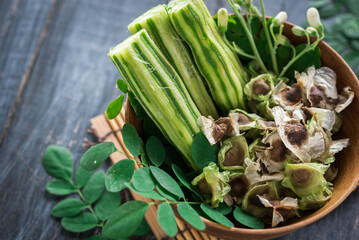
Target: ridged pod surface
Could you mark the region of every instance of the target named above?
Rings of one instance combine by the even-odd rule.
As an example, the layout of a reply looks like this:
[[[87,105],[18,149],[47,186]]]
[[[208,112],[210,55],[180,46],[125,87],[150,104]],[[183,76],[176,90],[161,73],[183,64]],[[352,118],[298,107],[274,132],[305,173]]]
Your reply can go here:
[[[146,112],[159,128],[164,135],[183,155],[194,170],[198,169],[193,161],[191,151],[191,147],[194,135],[200,131],[196,121],[200,113],[183,84],[179,76],[150,37],[145,29],[136,33],[114,48],[110,50],[108,55],[116,66],[126,83]]]
[[[215,106],[206,88],[204,80],[195,63],[191,53],[185,43],[177,33],[172,25],[166,10],[166,5],[158,5],[145,13],[133,21],[128,27],[129,31],[133,34],[145,28],[150,36],[170,63],[180,76],[197,107],[201,113],[201,114],[206,116],[210,115],[214,118],[218,118],[218,114]]]
[[[201,4],[200,0],[193,1],[189,0],[173,0],[168,5],[168,11],[172,24],[177,32],[187,43],[190,47],[194,56],[197,66],[206,80],[214,100],[224,114],[233,109],[238,108],[245,109],[245,104],[242,87],[246,84],[246,74],[237,57],[233,51],[227,46],[219,34],[217,27],[212,17],[208,17],[209,13],[207,8]]]

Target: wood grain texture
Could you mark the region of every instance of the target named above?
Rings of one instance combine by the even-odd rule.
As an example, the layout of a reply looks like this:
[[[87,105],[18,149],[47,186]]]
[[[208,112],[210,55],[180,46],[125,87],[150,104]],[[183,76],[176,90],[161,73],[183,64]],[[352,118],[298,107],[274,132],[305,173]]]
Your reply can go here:
[[[77,0],[60,0],[57,5],[51,20],[45,37],[9,129],[8,134],[0,150],[0,189],[2,193],[0,199],[0,239],[83,239],[87,234],[72,234],[62,229],[60,222],[50,216],[51,209],[60,198],[53,197],[45,192],[44,186],[51,178],[46,174],[41,165],[41,156],[48,144],[57,144],[69,147],[78,161],[83,152],[81,146],[84,136],[88,137],[85,130],[89,127],[89,119],[103,112],[109,102],[120,93],[115,89],[115,80],[120,76],[106,55],[109,49],[130,35],[126,27],[135,17],[156,5],[167,1],[153,0]],[[26,71],[52,4],[52,0],[0,0],[0,134],[16,97],[21,77]],[[359,192],[357,189],[343,204],[326,217],[307,227],[280,239],[359,239]],[[305,18],[305,11],[309,0],[264,0],[268,15],[274,15],[284,6],[289,15],[289,20],[300,25]],[[228,7],[225,0],[205,0],[213,15],[219,7]]]
[[[16,96],[22,93],[18,91],[22,79],[27,71],[31,71],[31,64],[36,60],[36,54],[35,50],[37,45],[46,20],[53,2],[52,0],[26,1],[28,0],[5,0],[0,2],[0,117],[0,142],[5,126],[6,122],[9,118],[14,107]],[[26,79],[22,85],[25,87]]]

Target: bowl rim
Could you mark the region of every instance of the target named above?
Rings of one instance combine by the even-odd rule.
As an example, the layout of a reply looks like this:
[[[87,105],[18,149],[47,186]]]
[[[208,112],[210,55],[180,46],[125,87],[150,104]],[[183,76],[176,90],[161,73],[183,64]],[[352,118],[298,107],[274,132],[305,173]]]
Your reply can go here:
[[[236,233],[240,234],[257,235],[257,236],[264,235],[273,235],[280,236],[299,229],[308,225],[326,216],[341,204],[359,185],[359,174],[352,181],[350,185],[336,201],[328,208],[316,215],[314,211],[307,219],[303,220],[283,226],[273,228],[257,229],[251,229],[247,228],[235,227],[230,228],[210,220],[206,218],[202,217],[201,218],[206,225],[206,229],[208,225],[215,230],[222,230],[230,232],[231,234]],[[340,54],[336,52],[333,48],[323,41],[322,41],[317,45],[321,50],[325,49],[343,61],[348,69],[350,74],[354,80],[356,79],[355,84],[353,81],[353,85],[356,85],[357,88],[359,88],[359,81],[357,77],[351,68],[346,61],[342,58]],[[287,21],[283,23],[287,28],[289,27],[290,29],[295,26],[293,23]],[[234,13],[229,15],[234,16]],[[271,17],[266,16],[267,19]]]

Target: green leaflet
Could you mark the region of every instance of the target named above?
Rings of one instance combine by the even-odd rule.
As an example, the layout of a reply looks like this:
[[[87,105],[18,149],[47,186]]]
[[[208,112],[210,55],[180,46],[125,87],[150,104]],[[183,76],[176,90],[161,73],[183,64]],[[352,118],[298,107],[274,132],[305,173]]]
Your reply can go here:
[[[234,211],[233,214],[236,220],[242,224],[248,227],[256,229],[262,229],[266,226],[265,225],[260,219],[253,216],[247,213],[237,206]]]
[[[124,95],[119,95],[119,97],[112,101],[108,106],[106,110],[106,116],[108,119],[112,119],[116,118],[119,113],[121,112],[123,103],[124,101]]]
[[[202,203],[200,206],[204,213],[205,213],[213,220],[223,225],[232,228],[230,227],[234,227],[233,223],[227,218],[225,216],[214,209],[207,205]]]
[[[129,159],[125,159],[118,162],[112,166],[110,168],[106,174],[105,181],[106,189],[110,192],[116,192],[120,191],[126,187],[124,183],[130,182],[131,179],[134,173],[135,165],[134,161]]]
[[[61,220],[61,225],[67,230],[73,232],[82,232],[87,231],[97,226],[97,220],[95,216],[94,215],[87,212],[84,212],[74,217],[66,217]]]
[[[92,175],[85,186],[82,191],[85,199],[87,202],[91,204],[95,202],[99,199],[103,192],[105,188],[105,175],[103,171],[98,171]]]
[[[60,202],[52,208],[51,214],[55,217],[71,217],[76,215],[80,213],[85,207],[85,205],[81,200],[72,198],[68,198]]]
[[[202,169],[207,166],[212,162],[216,162],[217,161],[216,150],[217,150],[215,145],[210,145],[210,144],[205,136],[202,132],[199,132],[194,138],[194,140],[192,144],[192,149],[191,149],[194,160],[198,168]]]
[[[181,198],[184,198],[184,195],[181,189],[172,177],[167,173],[161,169],[151,166],[150,169],[152,174],[156,180],[157,180],[158,184],[171,193]]]
[[[123,204],[113,212],[105,224],[103,228],[103,233],[106,237],[115,239],[122,238],[126,238],[133,234],[134,232],[141,223],[148,208],[149,204],[144,202],[138,201],[130,201]]]
[[[80,166],[79,166],[76,171],[75,173],[74,180],[75,184],[77,188],[81,188],[85,186],[87,182],[92,175],[92,172],[86,170]]]
[[[117,86],[119,90],[121,90],[124,94],[128,92],[128,88],[126,83],[121,79],[117,79]]]
[[[160,225],[163,230],[171,237],[172,237],[176,236],[177,232],[177,225],[174,213],[169,203],[164,202],[160,204],[157,210],[157,218]]]
[[[80,161],[81,166],[86,170],[91,171],[92,171],[100,167],[103,162],[113,153],[117,151],[117,150],[113,143],[111,142],[104,142],[91,147],[85,153],[82,157]]]
[[[46,184],[46,189],[50,194],[63,196],[64,195],[68,195],[75,192],[76,190],[74,186],[70,183],[63,180],[53,180]]]
[[[72,173],[73,169],[73,156],[71,152],[67,149],[63,147],[59,146],[52,145],[48,146],[44,153],[43,158],[43,166],[49,175],[53,176],[53,177],[65,180],[70,180],[71,178]]]
[[[126,147],[133,156],[138,156],[140,151],[141,142],[137,132],[133,125],[129,124],[130,123],[125,123],[124,127],[123,125],[122,134],[124,143],[126,146]]]
[[[155,182],[152,176],[151,177],[150,168],[148,167],[144,167],[137,170],[136,170],[132,178],[132,183],[136,190],[137,190],[141,192],[152,192],[155,187]]]
[[[157,137],[153,136],[152,136],[147,140],[146,145],[146,151],[149,158],[154,165],[158,167],[161,166],[165,159],[165,149],[162,143]]]
[[[119,206],[121,202],[121,198],[119,194],[120,193],[105,192],[98,201],[95,206],[95,212],[99,219],[103,221],[107,219],[116,208],[119,207]]]
[[[177,207],[178,212],[182,218],[194,227],[201,231],[205,229],[205,225],[202,220],[198,214],[189,204],[185,202],[182,202],[178,204]]]

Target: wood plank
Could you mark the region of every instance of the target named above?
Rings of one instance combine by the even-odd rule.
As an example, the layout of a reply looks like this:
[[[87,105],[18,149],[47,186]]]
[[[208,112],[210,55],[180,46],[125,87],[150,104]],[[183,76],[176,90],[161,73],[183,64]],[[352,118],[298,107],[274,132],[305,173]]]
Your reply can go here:
[[[12,109],[17,95],[21,95],[18,90],[20,88],[22,79],[25,77],[25,74],[35,60],[37,55],[35,51],[36,47],[39,43],[40,35],[44,28],[45,23],[51,8],[53,1],[45,0],[34,1],[22,0],[5,0],[0,2],[0,90],[0,140],[3,133],[5,125]],[[27,81],[23,80],[23,87]]]
[[[104,111],[108,103],[120,93],[115,88],[115,81],[119,76],[115,68],[107,56],[108,50],[129,36],[127,25],[141,13],[165,1],[147,0],[135,6],[132,0],[125,0],[120,2],[116,0],[99,1],[95,0],[61,0],[58,4],[31,74],[12,124],[1,149],[0,156],[2,166],[0,170],[0,187],[3,193],[0,199],[0,212],[5,214],[0,214],[0,239],[75,239],[85,237],[89,234],[73,234],[63,230],[58,220],[51,217],[50,210],[60,199],[45,193],[45,185],[51,178],[44,171],[41,164],[41,155],[48,144],[57,144],[69,147],[74,154],[77,167],[80,156],[85,152],[81,149],[83,138],[87,136],[88,120]]]

